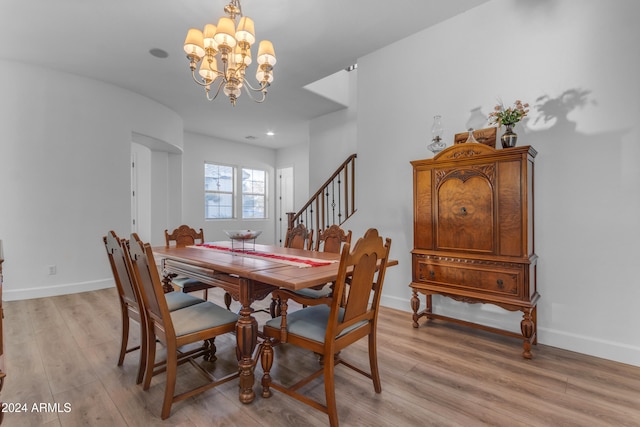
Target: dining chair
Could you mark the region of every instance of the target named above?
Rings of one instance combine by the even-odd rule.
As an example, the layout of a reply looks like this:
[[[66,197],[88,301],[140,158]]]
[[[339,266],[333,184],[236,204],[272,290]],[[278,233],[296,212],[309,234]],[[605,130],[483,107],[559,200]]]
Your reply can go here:
[[[317,239],[315,243],[315,250],[332,253],[340,253],[342,248],[343,243],[351,243],[352,232],[350,229],[346,232],[338,224],[333,224],[323,231],[319,229]]]
[[[166,247],[174,246],[179,247],[189,246],[198,243],[204,243],[204,233],[202,228],[197,231],[187,225],[181,225],[170,233],[165,228],[165,243]],[[171,275],[171,282],[181,288],[183,292],[188,293],[202,290],[205,301],[208,299],[208,289],[214,286],[190,278]],[[225,291],[224,300],[227,309],[230,309],[232,299],[229,293]]]
[[[165,243],[166,247],[174,246],[179,247],[183,247],[193,245],[197,243],[204,243],[204,233],[201,227],[198,232],[193,228],[187,225],[181,225],[170,233],[166,228],[164,232],[165,236]],[[171,282],[181,288],[183,292],[188,293],[203,290],[204,300],[208,299],[208,290],[211,286],[194,279],[172,275]]]
[[[377,360],[376,335],[378,311],[391,242],[389,238],[383,240],[376,229],[371,228],[352,247],[348,242],[343,247],[333,296],[315,299],[302,297],[293,292],[283,289],[273,291],[282,302],[281,315],[266,322],[263,328],[264,341],[260,345],[261,364],[263,369],[262,386],[262,397],[270,398],[272,388],[284,393],[327,414],[331,426],[339,426],[335,393],[334,369],[337,364],[342,364],[371,379],[376,393],[382,392]],[[321,368],[291,386],[285,386],[274,381],[270,374],[274,360],[273,346],[285,343],[293,345],[312,351],[321,357]],[[343,359],[342,350],[364,337],[368,337],[369,373]],[[299,388],[322,376],[324,380],[325,404],[299,392]],[[287,314],[289,299],[309,306]],[[350,289],[343,304],[338,296],[342,295],[349,276]],[[294,370],[298,367],[288,366]]]
[[[340,254],[343,244],[351,242],[352,233],[351,229],[346,232],[338,224],[334,224],[323,231],[319,230],[314,250],[319,251]],[[308,288],[295,291],[297,294],[310,298],[320,298],[328,296],[333,292],[333,282],[319,287]],[[273,295],[270,307],[270,313],[272,318],[277,317],[280,311],[279,302]]]
[[[133,281],[130,258],[126,252],[128,243],[127,239],[120,239],[114,231],[109,231],[103,239],[116,286],[122,316],[122,328],[120,352],[117,365],[122,367],[126,353],[140,349],[138,371],[136,379],[137,385],[142,382],[145,370],[146,354],[146,319],[139,290]],[[200,298],[187,294],[175,292],[165,295],[168,308],[172,311],[203,302]],[[128,347],[130,324],[130,319],[140,324],[140,345]]]
[[[305,249],[310,250],[313,248],[313,230],[308,230],[303,223],[299,223],[298,225],[287,231],[285,238],[285,248],[301,249]]]
[[[236,369],[231,373],[217,379],[194,360],[201,355],[208,361],[216,361],[215,353],[216,349],[214,341],[217,336],[235,331],[238,315],[211,302],[207,301],[178,310],[170,312],[167,305],[164,292],[151,247],[148,243],[143,243],[135,233],[131,235],[129,249],[135,279],[139,286],[147,319],[147,358],[143,389],[148,390],[153,376],[162,372],[166,372],[165,392],[161,413],[162,420],[168,418],[173,404],[238,377],[240,372]],[[184,362],[188,362],[193,366],[207,379],[207,383],[176,395],[177,366]],[[160,342],[166,349],[166,361],[157,369],[158,364],[155,363],[156,341]],[[203,347],[184,353],[180,351],[183,346],[201,341],[205,342]]]
[[[340,254],[342,249],[343,244],[347,243],[351,244],[352,230],[345,231],[338,224],[334,224],[323,231],[319,230],[315,246],[315,250],[330,253]],[[316,288],[308,288],[295,291],[300,295],[311,298],[321,298],[330,295],[333,291],[334,283],[333,283]]]

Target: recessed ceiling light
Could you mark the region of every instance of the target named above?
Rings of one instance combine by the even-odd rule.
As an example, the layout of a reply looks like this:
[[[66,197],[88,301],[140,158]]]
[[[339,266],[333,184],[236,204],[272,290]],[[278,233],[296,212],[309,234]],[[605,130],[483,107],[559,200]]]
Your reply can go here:
[[[161,58],[163,59],[168,57],[168,53],[165,50],[157,48],[153,48],[149,50],[149,53],[153,56],[157,58]]]
[[[267,131],[266,134],[268,136],[274,136],[275,134],[275,132],[271,131]]]

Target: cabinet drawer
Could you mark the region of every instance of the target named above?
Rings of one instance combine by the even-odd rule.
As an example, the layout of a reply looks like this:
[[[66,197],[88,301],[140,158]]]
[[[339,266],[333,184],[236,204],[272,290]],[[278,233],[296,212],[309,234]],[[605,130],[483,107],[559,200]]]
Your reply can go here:
[[[522,268],[518,266],[511,266],[501,263],[467,260],[459,260],[445,261],[416,257],[414,261],[414,279],[418,282],[426,282],[446,287],[486,293],[514,296],[520,296],[522,285]]]

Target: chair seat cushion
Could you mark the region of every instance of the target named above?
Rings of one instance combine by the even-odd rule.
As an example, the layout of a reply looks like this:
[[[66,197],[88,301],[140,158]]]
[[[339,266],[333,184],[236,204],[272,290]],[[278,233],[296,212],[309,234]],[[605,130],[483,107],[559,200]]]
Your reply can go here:
[[[173,311],[197,304],[204,302],[204,300],[189,294],[181,292],[170,292],[165,294],[166,301],[169,309],[169,311]]]
[[[287,333],[300,336],[317,342],[324,343],[326,334],[326,330],[330,311],[330,306],[322,305],[308,307],[291,313],[287,315]],[[267,321],[265,326],[276,329],[280,329],[281,323],[281,317],[277,317]],[[362,321],[355,324],[341,332],[340,336],[366,324],[366,321]],[[339,308],[339,321],[341,322],[344,316],[344,308]]]
[[[201,282],[195,279],[184,277],[177,277],[172,279],[172,283],[178,287],[182,288],[183,292],[189,292],[192,290],[198,290],[207,289],[213,286],[209,285]]]
[[[238,319],[238,315],[215,304],[207,301],[171,312],[171,317],[176,334],[178,337],[210,328],[231,324],[235,325]]]
[[[320,289],[306,288],[295,291],[294,292],[299,295],[304,297],[309,298],[317,299],[330,296],[332,291],[330,284],[329,284],[324,286],[324,287]]]

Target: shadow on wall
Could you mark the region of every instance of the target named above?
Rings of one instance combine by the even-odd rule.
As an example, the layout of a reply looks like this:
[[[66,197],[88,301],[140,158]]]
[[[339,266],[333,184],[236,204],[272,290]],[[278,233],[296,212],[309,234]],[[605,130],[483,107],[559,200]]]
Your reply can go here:
[[[596,105],[595,100],[589,100],[590,91],[578,89],[569,89],[554,99],[548,95],[543,95],[536,99],[536,103],[534,107],[540,114],[533,121],[533,125],[540,122],[544,125],[548,125],[554,127],[554,131],[575,132],[576,123],[569,121],[568,117],[569,113],[576,109],[584,107],[590,103]]]
[[[626,160],[633,148],[625,135],[633,131],[633,123],[627,128],[596,132],[580,132],[579,127],[590,128],[589,123],[581,122],[580,110],[598,105],[590,90],[574,88],[555,95],[544,94],[536,99],[531,112],[515,129],[518,134],[518,145],[531,145],[537,150],[535,183],[536,189],[536,251],[551,271],[578,271],[591,263],[597,263],[605,270],[614,270],[619,267],[614,260],[626,259],[625,248],[633,247],[633,225],[636,220],[630,212],[634,203],[629,203],[629,197],[634,191],[633,177],[638,175],[637,165]],[[579,277],[583,273],[570,277],[547,277],[538,284],[541,294],[548,292],[562,280],[589,281],[607,280],[605,274],[599,272],[589,277]],[[599,118],[604,126],[615,119],[603,110]],[[595,253],[607,253],[606,261]],[[609,286],[615,288],[623,285],[609,282]]]

